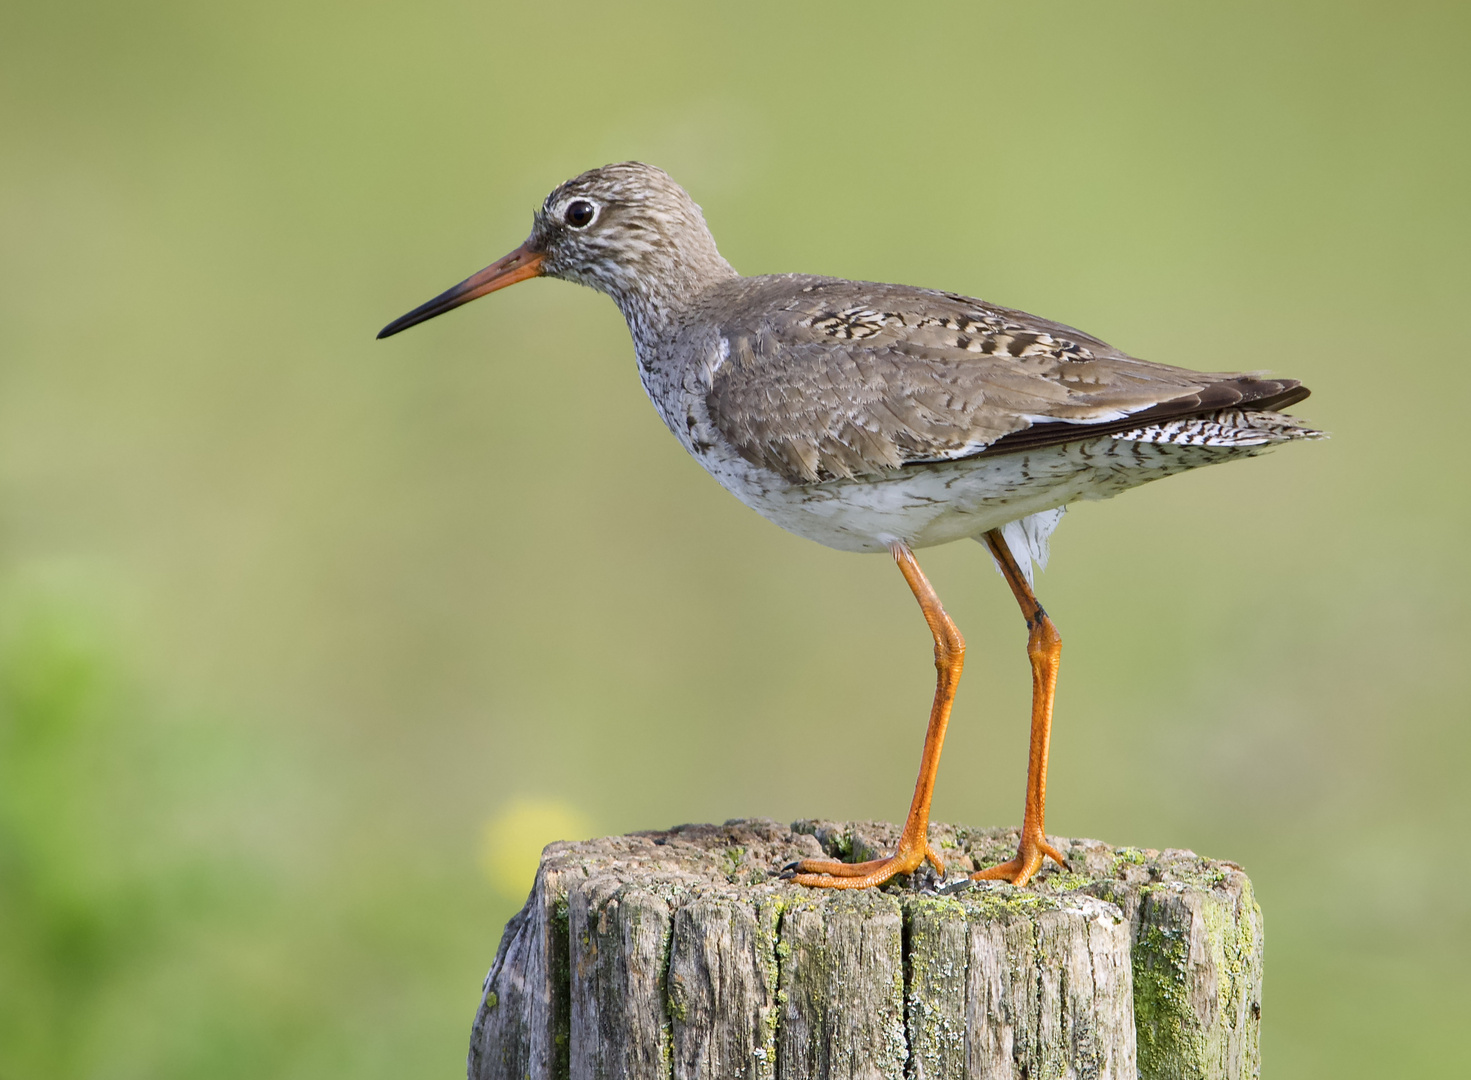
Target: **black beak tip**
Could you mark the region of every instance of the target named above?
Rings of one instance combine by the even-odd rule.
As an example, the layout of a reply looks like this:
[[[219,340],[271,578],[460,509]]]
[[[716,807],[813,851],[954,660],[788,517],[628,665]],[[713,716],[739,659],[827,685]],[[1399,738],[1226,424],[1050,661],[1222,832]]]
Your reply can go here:
[[[381,329],[376,335],[375,340],[381,340],[395,335],[433,316],[423,314],[423,309],[419,308],[394,320]]]

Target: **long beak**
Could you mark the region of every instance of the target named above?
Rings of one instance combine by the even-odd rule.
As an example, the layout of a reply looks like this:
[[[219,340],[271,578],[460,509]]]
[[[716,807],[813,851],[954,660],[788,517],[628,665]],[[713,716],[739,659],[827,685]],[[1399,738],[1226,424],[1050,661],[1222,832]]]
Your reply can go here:
[[[377,335],[378,339],[386,338],[484,295],[541,274],[544,253],[531,250],[524,244],[494,263],[387,325]]]

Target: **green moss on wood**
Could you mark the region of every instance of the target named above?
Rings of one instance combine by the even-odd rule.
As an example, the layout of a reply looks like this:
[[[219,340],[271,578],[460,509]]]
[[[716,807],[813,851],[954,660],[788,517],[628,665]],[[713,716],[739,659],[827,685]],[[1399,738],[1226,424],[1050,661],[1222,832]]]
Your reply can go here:
[[[1139,1076],[1151,1080],[1204,1078],[1204,1040],[1197,1029],[1188,994],[1188,968],[1189,952],[1188,927],[1163,926],[1146,920],[1141,926],[1135,939],[1131,957],[1134,982],[1134,998]]]
[[[1115,855],[1112,872],[1117,875],[1126,865],[1145,865],[1148,860],[1146,854],[1141,849],[1132,847],[1115,848]]]
[[[1040,887],[1051,893],[1058,894],[1082,890],[1092,884],[1094,879],[1086,875],[1077,873],[1067,870],[1058,870],[1037,880]]]
[[[1061,905],[1057,897],[1043,893],[1002,884],[985,886],[961,894],[960,902],[982,920],[993,920],[1013,916],[1026,916],[1045,911],[1057,910]]]
[[[566,893],[559,893],[554,901],[549,925],[551,1002],[550,1026],[552,1034],[551,1075],[558,1079],[570,1076],[571,976],[570,906]]]
[[[688,1006],[687,995],[682,979],[671,978],[668,984],[667,1005],[668,1015],[674,1021],[684,1023],[688,1018]]]

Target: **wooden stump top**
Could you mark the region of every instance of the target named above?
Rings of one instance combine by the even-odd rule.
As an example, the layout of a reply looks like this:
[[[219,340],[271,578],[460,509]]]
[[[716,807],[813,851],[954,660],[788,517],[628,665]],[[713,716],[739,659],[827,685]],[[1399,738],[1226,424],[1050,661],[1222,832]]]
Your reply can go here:
[[[778,880],[780,866],[807,855],[826,855],[860,862],[891,850],[899,829],[888,823],[742,820],[548,846],[527,904],[508,924],[484,988],[468,1060],[470,1080],[861,1078],[1061,1077],[1240,1078],[1257,1076],[1263,927],[1249,880],[1238,866],[1175,850],[1159,851],[1048,837],[1069,858],[1070,870],[1048,865],[1027,888],[964,881],[961,874],[1011,857],[1017,832],[933,824],[929,836],[947,860],[947,885],[926,870],[867,891],[811,890]]]

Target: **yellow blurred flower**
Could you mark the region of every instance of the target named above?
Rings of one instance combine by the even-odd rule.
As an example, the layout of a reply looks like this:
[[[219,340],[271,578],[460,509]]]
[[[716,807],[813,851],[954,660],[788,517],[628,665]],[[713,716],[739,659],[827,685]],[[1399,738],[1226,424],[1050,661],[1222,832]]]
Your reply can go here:
[[[552,841],[585,839],[594,831],[589,819],[570,803],[549,799],[514,799],[506,805],[482,827],[479,862],[486,878],[496,890],[508,898],[520,902],[531,888],[543,848]]]

